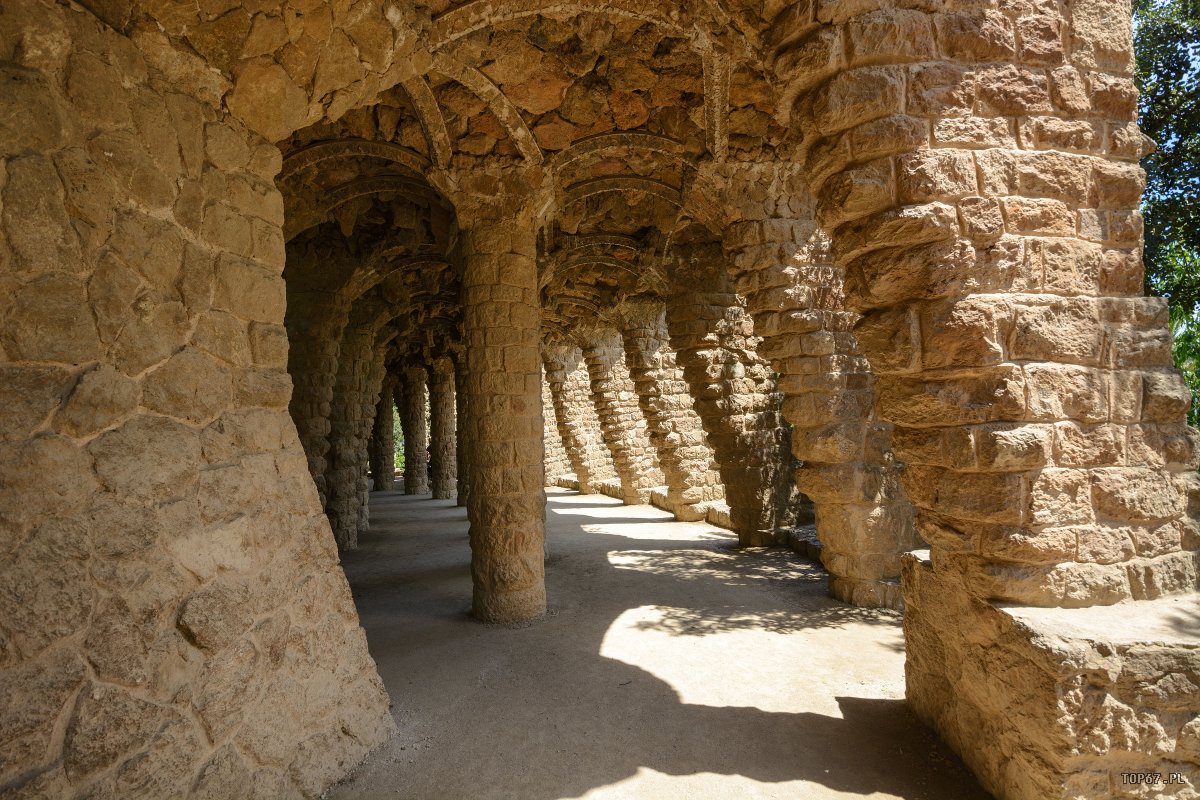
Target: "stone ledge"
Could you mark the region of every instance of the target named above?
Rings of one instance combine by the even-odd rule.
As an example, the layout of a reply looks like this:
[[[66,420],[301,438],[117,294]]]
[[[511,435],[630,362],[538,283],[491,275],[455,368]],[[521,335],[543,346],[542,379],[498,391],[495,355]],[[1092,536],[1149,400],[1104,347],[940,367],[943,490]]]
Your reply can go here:
[[[915,712],[946,740],[1000,800],[1030,800],[1200,797],[1200,606],[1195,595],[1080,609],[1018,607],[986,603],[961,591],[956,583],[935,571],[927,558],[915,553],[904,556],[902,581],[907,611],[905,619],[907,697]],[[1157,784],[1146,780],[1160,774]]]

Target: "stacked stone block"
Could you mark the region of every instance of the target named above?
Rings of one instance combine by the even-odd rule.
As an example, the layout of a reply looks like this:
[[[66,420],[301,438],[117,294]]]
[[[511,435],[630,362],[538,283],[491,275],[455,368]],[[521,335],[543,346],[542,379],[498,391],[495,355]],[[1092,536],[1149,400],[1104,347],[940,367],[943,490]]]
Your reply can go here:
[[[742,200],[738,206],[742,218],[727,228],[724,243],[739,293],[744,296],[760,343],[757,351],[779,372],[778,389],[785,395],[781,410],[790,427],[791,450],[800,465],[795,474],[797,488],[813,500],[822,561],[830,573],[830,595],[859,606],[902,607],[899,579],[901,554],[919,545],[910,504],[905,496],[891,447],[891,425],[880,418],[875,401],[875,380],[852,332],[859,315],[845,306],[844,277],[831,261],[828,236],[813,223],[814,198],[795,164],[778,163],[730,169],[725,176],[729,198],[753,198],[749,187],[767,185],[773,189],[757,204]]]
[[[612,329],[601,329],[591,332],[582,351],[591,384],[592,395],[604,440],[612,455],[612,459],[621,484],[622,500],[635,504],[648,502],[651,490],[665,483],[655,450],[649,442],[645,418],[641,411],[636,391],[624,362],[624,347],[620,334]]]
[[[470,451],[467,468],[472,489],[468,499],[475,616],[489,622],[516,622],[541,616],[547,607],[544,580],[544,474],[540,401],[540,322],[537,292],[536,237],[529,187],[537,185],[537,173],[506,175],[503,181],[489,175],[476,176],[474,203],[460,211],[464,240],[464,340],[466,348],[464,440]]]
[[[647,424],[648,436],[656,451],[667,485],[667,502],[671,511],[681,520],[703,520],[705,513],[702,504],[724,499],[724,490],[717,465],[681,369],[677,366],[675,353],[670,346],[663,303],[628,303],[622,312],[622,334],[628,370]]]
[[[772,545],[784,486],[791,479],[784,470],[778,402],[771,369],[756,351],[752,322],[735,293],[721,285],[724,272],[675,281],[678,288],[667,301],[667,320],[671,343],[695,401],[695,410],[704,423],[709,442],[719,463],[733,529],[744,546]],[[708,284],[713,290],[704,292],[682,287]]]
[[[545,373],[561,437],[579,482],[579,491],[585,494],[597,492],[602,484],[612,482],[619,486],[611,452],[605,444],[596,407],[592,399],[590,376],[580,348],[561,345],[548,345],[543,348]]]
[[[429,434],[427,420],[428,396],[427,391],[428,373],[424,366],[411,365],[402,368],[396,386],[396,404],[400,411],[401,428],[404,436],[404,494],[409,495],[429,494]]]
[[[279,150],[163,71],[164,66],[80,6],[18,2],[0,8],[0,53],[5,89],[0,94],[0,252],[0,553],[0,784],[8,795],[53,797],[314,796],[393,731],[386,694],[375,671],[288,406],[281,199],[273,184]]]
[[[394,487],[395,472],[394,413],[394,393],[396,378],[393,374],[385,374],[381,386],[372,424],[372,431],[368,446],[368,457],[374,491],[391,491]]]
[[[559,431],[559,425],[555,411],[549,383],[543,379],[542,390],[542,410],[544,421],[543,439],[545,444],[545,460],[546,486],[558,486],[558,481],[572,475],[574,471]]]
[[[448,358],[443,357],[434,360],[430,372],[429,388],[431,469],[432,473],[431,488],[433,499],[451,499],[454,495],[457,483],[456,410],[456,397],[453,365]]]
[[[388,302],[376,292],[365,295],[354,302],[339,348],[338,372],[335,380],[330,425],[328,465],[325,478],[327,493],[326,512],[339,547],[344,550],[357,548],[358,535],[369,528],[368,492],[368,445],[371,439],[375,413],[385,375],[386,346],[396,332],[388,325],[395,314]]]

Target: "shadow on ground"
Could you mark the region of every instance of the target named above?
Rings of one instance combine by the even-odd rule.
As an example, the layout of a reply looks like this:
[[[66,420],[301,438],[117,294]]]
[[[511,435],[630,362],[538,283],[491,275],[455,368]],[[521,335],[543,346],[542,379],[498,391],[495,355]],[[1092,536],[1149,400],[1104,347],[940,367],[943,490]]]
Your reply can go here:
[[[967,800],[987,797],[963,766],[898,700],[901,641],[897,614],[851,608],[826,599],[823,572],[781,550],[737,551],[731,534],[700,524],[670,523],[655,509],[623,506],[606,498],[554,491],[548,508],[550,612],[544,620],[517,629],[483,625],[469,619],[470,580],[465,511],[449,502],[382,492],[372,497],[372,527],[344,563],[371,647],[394,704],[399,734],[330,795],[334,798],[513,798],[541,800],[580,797],[824,797],[865,796]]]

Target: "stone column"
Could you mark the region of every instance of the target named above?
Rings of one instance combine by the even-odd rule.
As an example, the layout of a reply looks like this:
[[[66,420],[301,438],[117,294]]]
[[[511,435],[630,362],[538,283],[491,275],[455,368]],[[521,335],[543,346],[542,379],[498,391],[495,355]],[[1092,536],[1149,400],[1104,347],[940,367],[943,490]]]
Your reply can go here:
[[[373,292],[357,300],[352,309],[340,346],[339,368],[334,388],[331,416],[330,448],[325,478],[328,491],[326,511],[338,545],[343,549],[356,548],[358,535],[368,527],[367,487],[368,449],[374,414],[383,380],[385,349],[394,332],[383,328],[394,313],[386,301]]]
[[[828,235],[814,223],[815,199],[796,164],[725,164],[722,176],[728,198],[737,204],[742,220],[725,228],[723,246],[736,287],[753,319],[759,355],[770,360],[784,398],[781,411],[790,427],[791,450],[800,465],[794,474],[797,487],[813,501],[822,561],[830,574],[830,596],[860,606],[902,608],[899,580],[901,555],[919,546],[911,507],[901,485],[898,465],[891,451],[891,424],[880,418],[875,407],[874,375],[852,331],[859,315],[845,306],[844,277],[831,258]]]
[[[832,261],[846,276],[847,305],[863,313],[854,333],[875,374],[879,414],[894,425],[893,446],[931,558],[905,557],[904,574],[907,696],[913,708],[961,753],[991,792],[1010,798],[1114,797],[1124,793],[1119,772],[1179,769],[1193,785],[1200,779],[1182,721],[1196,718],[1196,692],[1173,693],[1168,676],[1193,669],[1194,643],[1172,638],[1170,603],[1139,602],[1196,589],[1200,498],[1196,433],[1183,424],[1189,394],[1171,363],[1165,303],[1142,295],[1139,202],[1145,144],[1135,125],[1136,104],[1128,10],[1090,2],[1037,10],[959,3],[952,14],[890,9],[849,15],[835,26],[798,12],[796,31],[780,30],[788,49],[773,60],[785,94],[796,96],[795,112],[820,223],[832,236]],[[812,54],[824,42],[833,57],[823,70],[812,71]]]
[[[545,346],[543,353],[546,379],[563,443],[579,481],[579,491],[584,494],[597,492],[600,483],[617,479],[610,452],[603,442],[599,421],[591,395],[591,382],[579,347],[558,344]]]
[[[574,474],[574,468],[562,439],[549,385],[545,380],[543,375],[541,404],[544,421],[543,435],[545,446],[546,486],[556,486],[559,478],[565,478]]]
[[[393,437],[394,417],[394,396],[396,377],[391,374],[385,374],[381,388],[373,422],[368,454],[369,463],[375,491],[390,491],[394,488],[395,452]]]
[[[406,495],[426,494],[430,491],[428,469],[428,431],[426,419],[427,397],[427,374],[425,368],[420,366],[409,366],[403,368],[398,385],[397,405],[401,414],[401,424],[405,442],[404,491]]]
[[[456,490],[457,480],[456,429],[456,396],[453,366],[449,359],[443,357],[434,361],[431,372],[430,389],[430,411],[432,474],[432,499],[452,499]]]
[[[470,490],[470,485],[467,465],[469,461],[469,445],[464,431],[466,415],[465,410],[465,395],[461,388],[465,381],[465,354],[458,353],[453,361],[456,392],[455,397],[456,482],[457,486],[456,505],[465,508]]]
[[[666,483],[655,453],[649,442],[646,422],[636,399],[636,392],[625,365],[623,343],[619,333],[608,328],[591,333],[582,351],[591,381],[592,395],[606,444],[609,448],[620,479],[624,503],[636,504],[648,502],[650,490]]]
[[[733,528],[743,546],[767,546],[773,543],[782,492],[780,482],[791,479],[784,471],[782,441],[775,386],[769,366],[755,351],[752,321],[727,283],[724,270],[709,266],[699,273],[675,271],[672,294],[667,302],[667,319],[671,342],[695,400],[695,410],[703,421],[722,475]],[[707,286],[710,291],[700,292],[686,287]]]
[[[530,190],[539,176],[524,171],[503,176],[476,175],[475,187],[481,192],[460,205],[465,265],[463,281],[466,376],[459,389],[467,396],[464,432],[471,448],[468,466],[471,489],[468,499],[475,615],[483,621],[509,623],[535,618],[545,613],[544,556],[544,474],[540,401],[540,328],[536,256],[536,235]]]
[[[699,520],[705,517],[703,508],[696,509],[696,504],[723,499],[724,491],[718,467],[704,432],[703,424],[696,412],[681,369],[677,366],[675,352],[669,347],[664,305],[660,302],[638,302],[621,308],[622,332],[626,359],[639,403],[646,420],[650,441],[655,448],[667,483],[669,508],[680,520]]]

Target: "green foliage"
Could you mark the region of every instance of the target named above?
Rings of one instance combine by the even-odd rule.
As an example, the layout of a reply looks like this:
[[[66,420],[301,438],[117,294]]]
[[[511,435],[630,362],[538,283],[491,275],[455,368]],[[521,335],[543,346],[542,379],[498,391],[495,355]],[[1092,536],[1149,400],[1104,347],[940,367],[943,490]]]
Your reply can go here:
[[[1157,149],[1141,161],[1148,175],[1144,200],[1146,293],[1165,297],[1170,304],[1175,358],[1195,396],[1189,417],[1193,425],[1200,421],[1200,175],[1200,0],[1134,0],[1135,77],[1140,91],[1139,121],[1143,131],[1157,143]]]

